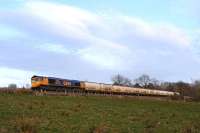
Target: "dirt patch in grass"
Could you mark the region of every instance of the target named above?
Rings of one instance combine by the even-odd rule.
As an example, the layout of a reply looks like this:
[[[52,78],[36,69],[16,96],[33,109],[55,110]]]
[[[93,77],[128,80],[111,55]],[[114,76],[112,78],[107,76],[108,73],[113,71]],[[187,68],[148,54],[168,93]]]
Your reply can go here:
[[[104,124],[101,124],[95,127],[91,128],[91,133],[109,133],[110,131],[110,130],[108,126]]]

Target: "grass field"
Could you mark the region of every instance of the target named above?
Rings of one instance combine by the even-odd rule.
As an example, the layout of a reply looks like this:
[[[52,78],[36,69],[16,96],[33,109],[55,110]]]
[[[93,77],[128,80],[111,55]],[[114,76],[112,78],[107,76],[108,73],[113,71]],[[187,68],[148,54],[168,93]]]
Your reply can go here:
[[[70,132],[78,133],[76,132],[85,133],[102,133],[111,132],[115,133],[119,132],[126,133],[128,132],[133,133],[170,133],[177,132],[188,133],[192,132],[196,133],[200,132],[200,103],[195,103],[172,101],[145,100],[130,98],[106,97],[99,96],[99,97],[91,96],[93,97],[80,96],[76,97],[70,96],[35,96],[27,94],[6,94],[0,93],[0,133],[24,132],[29,133],[45,132],[60,133]]]

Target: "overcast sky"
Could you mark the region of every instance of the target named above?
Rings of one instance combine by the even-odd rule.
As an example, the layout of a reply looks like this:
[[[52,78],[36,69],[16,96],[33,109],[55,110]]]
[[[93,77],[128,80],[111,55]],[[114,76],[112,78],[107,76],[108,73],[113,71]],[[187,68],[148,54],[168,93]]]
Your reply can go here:
[[[124,75],[133,79],[144,73],[161,80],[166,81],[177,81],[181,80],[190,82],[193,79],[200,79],[200,6],[199,0],[103,0],[82,0],[82,2],[73,0],[0,0],[0,86],[6,86],[10,83],[16,83],[20,86],[30,82],[30,76],[35,75],[55,76],[63,78],[104,82],[109,83],[112,75],[119,73]]]

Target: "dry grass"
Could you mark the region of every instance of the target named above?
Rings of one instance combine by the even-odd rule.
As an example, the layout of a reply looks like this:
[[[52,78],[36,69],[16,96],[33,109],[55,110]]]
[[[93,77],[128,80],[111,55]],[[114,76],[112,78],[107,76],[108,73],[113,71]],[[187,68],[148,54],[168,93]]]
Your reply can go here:
[[[18,117],[11,122],[14,126],[14,131],[17,133],[37,133],[38,131],[38,126],[40,122],[40,119],[37,117],[28,117],[22,116],[24,117]]]
[[[0,93],[13,94],[33,94],[33,93],[31,89],[19,88],[15,89],[5,88],[0,88]]]
[[[196,123],[191,122],[187,123],[186,123],[181,130],[181,133],[199,133],[200,131],[200,124],[199,126],[200,123]]]
[[[109,133],[109,127],[108,126],[104,124],[100,124],[99,126],[95,127],[93,131],[91,132],[94,133]]]
[[[7,129],[3,127],[0,128],[0,133],[9,133],[8,129]]]

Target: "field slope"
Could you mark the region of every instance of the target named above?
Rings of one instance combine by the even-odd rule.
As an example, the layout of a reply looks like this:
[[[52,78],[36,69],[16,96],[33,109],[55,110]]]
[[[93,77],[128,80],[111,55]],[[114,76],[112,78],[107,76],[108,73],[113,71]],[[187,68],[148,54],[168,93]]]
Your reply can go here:
[[[95,132],[99,133],[110,132],[116,133],[119,132],[150,133],[148,132],[157,133],[165,133],[181,132],[185,133],[190,132],[200,132],[200,103],[189,103],[170,101],[146,100],[131,98],[103,97],[101,96],[97,97],[93,96],[88,97],[84,96],[36,96],[25,94],[6,94],[0,93],[0,133],[15,132],[26,132],[31,133],[50,132],[54,133],[59,132],[70,132],[78,133],[76,132],[85,133]]]

